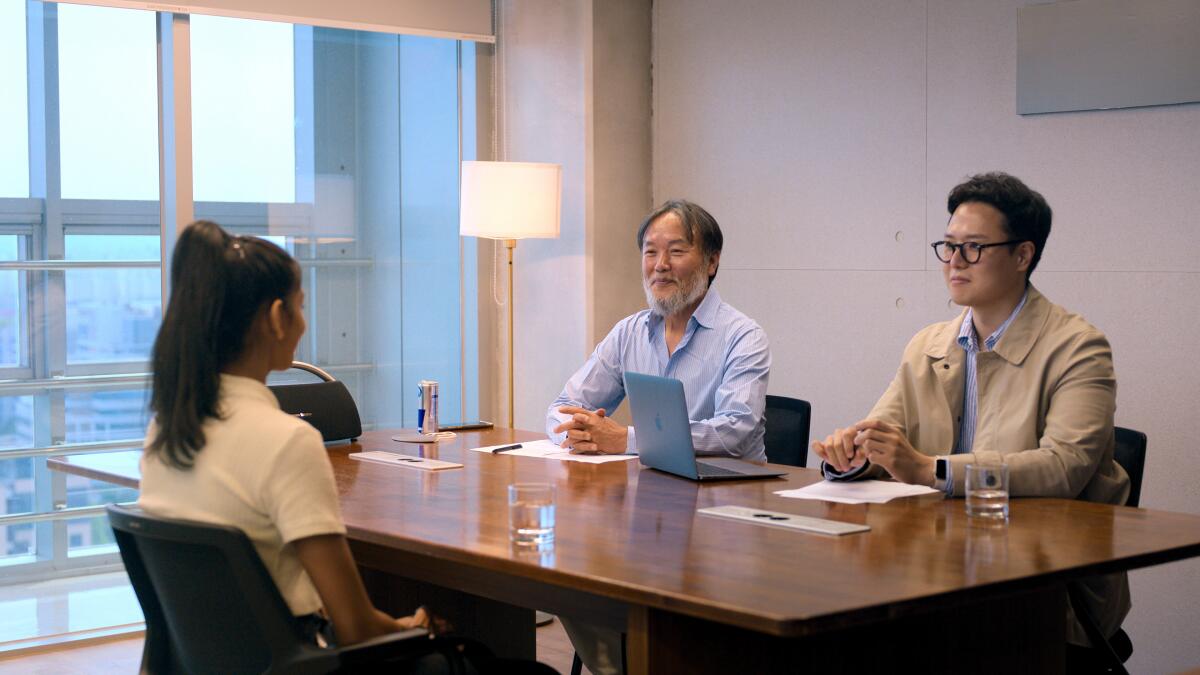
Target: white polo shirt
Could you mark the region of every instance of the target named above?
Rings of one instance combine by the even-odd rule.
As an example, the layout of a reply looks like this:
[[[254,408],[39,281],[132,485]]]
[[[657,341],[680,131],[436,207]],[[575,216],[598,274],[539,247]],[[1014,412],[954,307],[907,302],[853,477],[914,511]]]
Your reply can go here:
[[[221,374],[219,407],[220,419],[209,419],[204,425],[205,443],[190,470],[179,470],[163,462],[161,456],[141,456],[141,490],[138,504],[147,511],[162,516],[235,526],[247,533],[294,615],[310,614],[323,606],[320,598],[290,543],[308,537],[325,534],[345,534],[332,470],[320,433],[309,424],[281,411],[275,397],[265,385],[253,379]],[[147,431],[147,443],[157,432],[153,421]]]

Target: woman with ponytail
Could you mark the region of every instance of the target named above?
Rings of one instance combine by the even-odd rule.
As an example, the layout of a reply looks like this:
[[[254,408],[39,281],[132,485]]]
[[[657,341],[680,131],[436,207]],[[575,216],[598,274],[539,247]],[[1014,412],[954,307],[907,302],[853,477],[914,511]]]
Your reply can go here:
[[[334,478],[320,433],[307,423],[283,412],[265,382],[270,371],[290,368],[296,346],[306,328],[299,266],[285,251],[264,239],[229,235],[213,222],[199,221],[188,226],[178,238],[171,267],[171,296],[152,353],[151,421],[141,462],[140,506],[148,512],[167,517],[236,526],[247,534],[294,615],[314,643],[347,645],[399,630],[430,626],[430,618],[422,608],[411,617],[393,618],[373,607],[367,595],[345,538]],[[555,672],[542,664],[493,658],[486,646],[456,637],[440,642],[442,653],[426,656],[413,663],[397,664],[397,672],[427,675],[450,672],[543,673]]]
[[[348,548],[332,471],[320,434],[307,423],[283,412],[265,383],[269,371],[287,369],[306,326],[298,265],[283,249],[260,238],[229,235],[213,222],[199,221],[188,226],[179,237],[171,266],[171,296],[153,349],[152,416],[141,464],[141,507],[160,516],[237,526],[248,535],[293,613],[299,617],[314,641],[348,644],[415,626],[429,627],[425,610],[397,620],[372,607]]]

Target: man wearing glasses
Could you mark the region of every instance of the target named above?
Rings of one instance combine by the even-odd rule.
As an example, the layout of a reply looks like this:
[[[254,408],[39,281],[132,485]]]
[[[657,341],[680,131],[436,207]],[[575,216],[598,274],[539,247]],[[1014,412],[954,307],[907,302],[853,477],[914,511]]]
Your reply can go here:
[[[1050,233],[1052,211],[1042,196],[1008,173],[987,173],[972,177],[949,192],[948,210],[951,215],[942,240],[933,243],[951,299],[965,309],[956,319],[927,326],[909,342],[894,380],[865,419],[812,443],[827,479],[838,481],[890,477],[900,482],[934,486],[950,496],[963,496],[967,463],[1008,463],[1011,495],[1073,498],[1123,505],[1129,493],[1129,477],[1113,459],[1115,382],[1110,345],[1104,335],[1081,317],[1053,304],[1028,282]],[[1116,633],[1129,607],[1128,584],[1123,574],[1091,580],[1087,599],[1107,636]],[[1088,645],[1081,626],[1072,620],[1068,634],[1070,644]],[[1067,650],[1072,664],[1089,657],[1087,651]]]

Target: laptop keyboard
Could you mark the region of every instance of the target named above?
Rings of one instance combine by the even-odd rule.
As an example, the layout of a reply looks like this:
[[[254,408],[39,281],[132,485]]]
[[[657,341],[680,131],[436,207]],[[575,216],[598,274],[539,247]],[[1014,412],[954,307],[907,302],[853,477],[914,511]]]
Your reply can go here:
[[[698,475],[706,477],[733,476],[740,476],[747,475],[742,472],[725,468],[702,462],[697,462],[696,465]]]

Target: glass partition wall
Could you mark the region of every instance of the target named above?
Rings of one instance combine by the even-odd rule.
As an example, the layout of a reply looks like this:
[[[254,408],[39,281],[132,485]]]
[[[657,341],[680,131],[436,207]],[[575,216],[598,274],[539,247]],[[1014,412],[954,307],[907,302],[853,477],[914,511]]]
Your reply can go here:
[[[159,216],[187,199],[196,218],[212,219],[233,232],[270,238],[300,260],[306,294],[309,329],[296,358],[317,364],[348,384],[366,427],[415,426],[417,381],[430,378],[441,382],[442,420],[477,418],[475,307],[475,254],[457,236],[459,161],[474,158],[474,43],[206,16],[179,17],[140,10],[0,0],[0,178],[0,585],[120,568],[103,511],[105,503],[136,500],[136,491],[49,469],[49,458],[139,449],[147,419],[148,356],[161,318],[164,275],[171,261],[160,259],[161,242],[174,242],[175,226]],[[160,176],[176,179],[158,158],[191,152],[191,194],[165,194],[170,206],[160,206]],[[190,95],[189,125],[158,125],[161,91],[185,87]],[[174,128],[190,129],[190,143],[170,136]],[[173,29],[177,39],[157,38]]]

